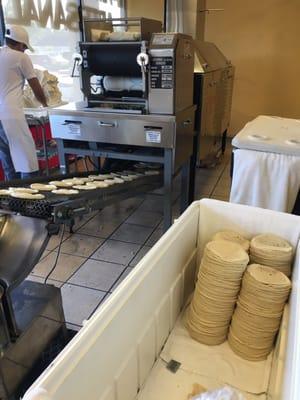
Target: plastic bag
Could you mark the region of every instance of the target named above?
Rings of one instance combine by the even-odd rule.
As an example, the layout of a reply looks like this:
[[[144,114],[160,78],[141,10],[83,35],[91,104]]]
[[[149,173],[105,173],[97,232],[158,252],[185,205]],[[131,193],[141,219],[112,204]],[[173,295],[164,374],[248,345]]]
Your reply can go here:
[[[244,396],[240,393],[238,392],[234,389],[228,386],[224,387],[216,390],[203,393],[193,397],[192,400],[245,400]]]

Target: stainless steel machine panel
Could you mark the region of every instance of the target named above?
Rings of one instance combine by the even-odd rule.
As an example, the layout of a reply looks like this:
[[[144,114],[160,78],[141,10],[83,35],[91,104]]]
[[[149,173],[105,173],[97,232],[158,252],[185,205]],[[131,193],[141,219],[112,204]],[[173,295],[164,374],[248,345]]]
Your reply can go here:
[[[175,158],[174,165],[177,166],[182,165],[191,155],[193,151],[194,126],[195,120],[195,107],[193,106],[177,114],[176,123],[176,145]]]
[[[234,73],[234,68],[231,64],[213,43],[196,41],[196,66],[194,82],[195,103],[197,103],[196,120],[196,128],[199,137],[198,152],[198,164],[203,165],[213,162],[224,150],[224,146],[227,130],[229,126],[232,100]]]
[[[174,114],[185,109],[193,104],[193,83],[194,51],[191,37],[180,34],[171,34],[153,34],[149,51],[150,57],[149,80],[149,113],[164,114]]]
[[[61,110],[58,109],[50,111],[50,121],[54,138],[66,139],[80,141],[143,146],[165,148],[174,148],[176,131],[175,126],[176,117],[172,116],[168,116],[146,115],[137,116],[113,113],[105,113],[97,112]]]

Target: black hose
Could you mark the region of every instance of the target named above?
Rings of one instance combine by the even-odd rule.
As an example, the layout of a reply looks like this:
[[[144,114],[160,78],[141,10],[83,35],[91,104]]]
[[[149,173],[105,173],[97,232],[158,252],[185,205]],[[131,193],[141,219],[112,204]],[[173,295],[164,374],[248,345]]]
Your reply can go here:
[[[50,271],[45,278],[44,283],[45,285],[50,276],[56,268],[58,263],[59,255],[60,257],[61,246],[63,241],[65,230],[65,224],[63,224],[62,232],[62,236],[61,236],[56,257],[54,264],[54,265]]]

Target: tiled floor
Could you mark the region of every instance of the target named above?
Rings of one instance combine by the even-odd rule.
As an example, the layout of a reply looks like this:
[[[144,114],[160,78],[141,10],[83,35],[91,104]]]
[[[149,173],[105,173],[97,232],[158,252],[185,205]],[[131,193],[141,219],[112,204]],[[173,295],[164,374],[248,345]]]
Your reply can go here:
[[[77,330],[81,327],[84,320],[89,318],[101,303],[105,301],[122,280],[128,275],[142,258],[163,234],[162,221],[162,206],[161,189],[142,198],[132,198],[115,205],[107,207],[99,212],[84,218],[76,223],[74,235],[65,231],[56,268],[51,272],[57,257],[58,246],[62,235],[53,237],[50,241],[41,259],[28,278],[40,282],[44,282],[46,276],[49,275],[47,282],[61,287],[66,320],[70,327]],[[198,169],[196,176],[196,199],[208,197],[224,200],[228,200],[230,189],[230,148],[216,167],[209,169]],[[174,205],[174,217],[179,215],[179,205],[178,200]],[[176,184],[178,190],[179,178]]]

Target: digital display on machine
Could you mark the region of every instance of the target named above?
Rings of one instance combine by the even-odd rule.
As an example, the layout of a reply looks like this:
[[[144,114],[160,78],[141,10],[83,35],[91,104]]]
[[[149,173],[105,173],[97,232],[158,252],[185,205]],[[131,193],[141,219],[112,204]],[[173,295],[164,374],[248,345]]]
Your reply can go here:
[[[151,60],[150,74],[151,80],[150,84],[152,89],[173,89],[173,57],[153,57]]]
[[[174,35],[172,34],[160,34],[162,35],[157,34],[155,36],[154,34],[153,43],[155,45],[171,45],[173,41],[174,37]]]

